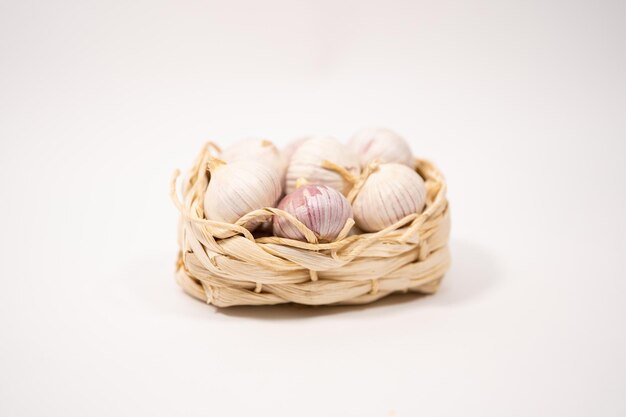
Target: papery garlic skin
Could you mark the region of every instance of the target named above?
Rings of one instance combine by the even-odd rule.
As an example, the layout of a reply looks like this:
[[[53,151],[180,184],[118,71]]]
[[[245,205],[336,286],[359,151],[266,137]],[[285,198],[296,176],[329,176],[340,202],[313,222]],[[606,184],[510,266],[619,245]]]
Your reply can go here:
[[[249,212],[267,207],[274,207],[282,193],[282,178],[280,170],[270,165],[254,161],[237,161],[230,163],[222,164],[213,162],[208,164],[211,176],[204,199],[204,211],[206,219],[228,223],[233,223]],[[259,225],[256,221],[245,226],[252,230]]]
[[[287,212],[292,215],[305,225],[323,242],[329,242],[335,240],[353,214],[352,207],[346,198],[338,191],[330,187],[322,185],[304,185],[283,198],[279,204],[278,208]],[[279,216],[274,216],[273,223],[273,229],[276,236],[305,241],[305,236],[288,220]]]
[[[251,161],[268,165],[273,169],[280,170],[282,189],[285,190],[285,176],[288,164],[282,152],[268,139],[254,138],[245,138],[228,147],[221,153],[220,158],[226,162],[230,163],[235,162],[244,162]]]
[[[283,148],[281,152],[284,160],[288,163],[290,162],[293,155],[297,150],[303,143],[311,138],[311,136],[303,136],[297,138],[293,140]]]
[[[368,178],[353,202],[354,218],[358,227],[367,232],[376,232],[394,224],[410,214],[419,213],[424,209],[426,198],[426,189],[424,181],[416,171],[404,165],[396,163],[390,163],[381,165]]]
[[[219,158],[228,163],[243,161],[252,161],[273,164],[282,168],[280,169],[286,169],[286,163],[279,149],[270,140],[258,138],[245,138],[224,149]]]
[[[304,141],[297,149],[292,156],[287,170],[286,179],[286,192],[291,194],[296,188],[296,182],[301,178],[306,179],[309,183],[329,186],[345,194],[351,189],[352,184],[336,172],[323,167],[323,162],[327,160],[345,168],[349,172],[356,177],[360,174],[360,164],[358,158],[352,151],[335,139],[331,137],[316,137]]]
[[[415,163],[410,146],[403,138],[396,133],[386,128],[365,128],[356,132],[349,141],[349,146],[359,157],[361,167],[364,168],[376,159],[382,163],[399,163],[414,168]]]

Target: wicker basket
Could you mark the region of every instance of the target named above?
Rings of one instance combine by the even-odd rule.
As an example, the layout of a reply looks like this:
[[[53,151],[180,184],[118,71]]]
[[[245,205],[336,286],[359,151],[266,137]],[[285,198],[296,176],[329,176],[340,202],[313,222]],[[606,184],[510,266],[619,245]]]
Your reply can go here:
[[[428,161],[416,159],[416,170],[426,181],[427,193],[426,209],[421,213],[410,215],[393,225],[377,233],[349,234],[354,222],[350,220],[337,240],[331,243],[318,243],[313,233],[293,217],[275,208],[267,208],[249,213],[234,224],[205,220],[203,212],[204,193],[210,179],[207,173],[207,162],[220,148],[209,142],[202,150],[183,185],[182,200],[177,195],[177,179],[180,173],[176,172],[171,181],[171,197],[181,213],[179,228],[179,252],[176,275],[177,282],[188,294],[218,307],[241,305],[271,305],[285,303],[295,303],[312,305],[369,303],[395,292],[413,291],[427,294],[435,292],[450,264],[450,257],[447,245],[450,228],[450,221],[445,182],[440,172]],[[272,236],[255,236],[242,225],[253,220],[269,221],[275,214],[287,218],[307,237],[308,243]],[[366,178],[377,167],[374,163],[356,180],[348,199],[352,201]],[[333,164],[329,164],[328,169],[338,169]]]

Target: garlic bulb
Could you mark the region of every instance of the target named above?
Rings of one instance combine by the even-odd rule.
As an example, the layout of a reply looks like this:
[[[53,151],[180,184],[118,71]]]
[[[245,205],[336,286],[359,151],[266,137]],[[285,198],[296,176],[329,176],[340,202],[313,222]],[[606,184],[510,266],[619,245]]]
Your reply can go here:
[[[378,160],[382,163],[398,163],[406,165],[413,168],[415,164],[410,147],[406,141],[400,136],[391,130],[383,128],[364,128],[355,133],[348,143],[351,149],[359,155],[361,167],[365,167],[373,161]]]
[[[380,164],[377,170],[369,176],[353,203],[354,217],[357,226],[367,232],[377,232],[397,222],[410,214],[421,212],[424,208],[426,196],[426,189],[424,181],[416,171],[404,165],[396,163]]]
[[[230,163],[225,163],[217,159],[209,160],[209,169],[211,176],[204,199],[204,211],[206,219],[230,223],[234,223],[245,214],[258,209],[275,206],[282,193],[282,180],[280,170],[270,165],[254,161],[237,161]],[[245,226],[252,230],[259,223],[252,222]]]
[[[247,138],[239,141],[225,149],[220,156],[223,161],[230,163],[240,161],[249,161],[251,160],[264,163],[269,163],[286,168],[286,164],[279,149],[270,141],[266,139],[252,138]]]
[[[288,164],[293,155],[300,146],[306,141],[312,137],[308,136],[302,136],[291,141],[288,145],[284,147],[282,151],[283,158]]]
[[[253,161],[264,164],[269,165],[272,170],[279,170],[281,177],[281,187],[285,190],[285,175],[287,168],[287,161],[280,150],[270,141],[266,139],[254,138],[247,138],[239,141],[225,149],[219,157],[227,163]]]
[[[343,167],[354,176],[360,175],[360,168],[358,158],[348,148],[332,137],[316,137],[307,140],[300,145],[291,158],[286,176],[286,192],[289,193],[295,190],[298,179],[303,178],[311,183],[328,186],[337,190],[343,193],[347,193],[351,186],[350,182],[345,180],[340,174],[334,171],[323,167],[323,162],[327,160]]]
[[[304,185],[283,198],[279,204],[278,208],[291,214],[310,229],[317,236],[320,241],[333,241],[341,232],[349,218],[353,217],[352,207],[348,201],[341,193],[334,189],[323,185]],[[305,241],[304,235],[288,220],[279,216],[274,216],[273,223],[273,229],[276,236]]]

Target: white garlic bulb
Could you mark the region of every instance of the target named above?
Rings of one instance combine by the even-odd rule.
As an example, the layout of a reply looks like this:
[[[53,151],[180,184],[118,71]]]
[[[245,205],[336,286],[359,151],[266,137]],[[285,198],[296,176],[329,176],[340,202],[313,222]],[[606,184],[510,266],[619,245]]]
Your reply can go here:
[[[285,146],[282,151],[283,158],[288,164],[293,155],[300,146],[306,141],[312,137],[309,136],[303,136],[295,139]]]
[[[359,155],[361,167],[365,167],[373,161],[378,160],[382,163],[399,163],[414,168],[415,162],[409,144],[400,136],[391,130],[383,128],[365,128],[356,132],[349,141],[350,148]]]
[[[328,186],[346,194],[353,185],[338,173],[323,166],[324,161],[330,161],[344,168],[352,175],[356,177],[360,174],[360,165],[357,156],[351,152],[348,148],[332,137],[316,137],[304,141],[297,149],[291,158],[287,171],[286,178],[286,193],[293,192],[296,188],[296,183],[299,179],[304,178],[310,183]]]
[[[270,140],[257,138],[247,138],[239,141],[225,149],[219,157],[227,163],[252,161],[268,165],[274,170],[279,170],[281,177],[282,190],[285,188],[285,175],[287,168],[287,161],[280,150]]]
[[[410,214],[419,213],[423,210],[426,198],[426,189],[424,181],[416,171],[404,165],[395,163],[382,164],[369,176],[353,202],[354,218],[358,227],[367,232],[376,232],[392,225]]]
[[[255,210],[275,206],[282,193],[282,180],[280,170],[270,165],[252,161],[236,161],[228,164],[216,159],[211,159],[208,164],[211,177],[204,199],[204,211],[206,219],[230,223],[234,223],[244,215]],[[259,223],[252,222],[245,226],[252,230]]]
[[[286,164],[279,149],[270,141],[266,139],[254,138],[247,138],[239,141],[223,150],[219,158],[228,163],[240,161],[255,161],[265,163],[269,163],[286,168]]]
[[[292,215],[305,225],[317,236],[320,241],[328,242],[335,240],[345,226],[348,219],[353,217],[352,207],[348,201],[341,193],[334,189],[323,185],[304,185],[293,192],[284,197],[279,204],[278,208],[287,212]],[[276,236],[305,241],[304,235],[288,220],[279,216],[274,216],[273,223],[273,229]]]

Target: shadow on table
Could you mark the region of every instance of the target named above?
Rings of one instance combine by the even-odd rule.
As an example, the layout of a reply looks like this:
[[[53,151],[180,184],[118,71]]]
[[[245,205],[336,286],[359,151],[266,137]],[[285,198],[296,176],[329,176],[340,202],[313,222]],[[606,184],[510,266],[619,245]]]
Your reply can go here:
[[[220,309],[216,310],[218,314],[231,317],[247,318],[259,320],[281,320],[315,318],[320,316],[354,314],[376,315],[397,313],[409,309],[415,309],[428,306],[438,306],[442,307],[469,302],[482,296],[497,284],[499,275],[497,262],[487,250],[470,242],[453,240],[451,245],[452,265],[442,283],[438,293],[433,295],[423,295],[416,293],[404,293],[393,294],[371,304],[352,306],[309,306],[289,304],[283,305],[258,307],[252,306],[239,306]]]

